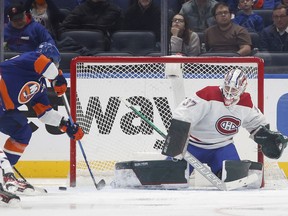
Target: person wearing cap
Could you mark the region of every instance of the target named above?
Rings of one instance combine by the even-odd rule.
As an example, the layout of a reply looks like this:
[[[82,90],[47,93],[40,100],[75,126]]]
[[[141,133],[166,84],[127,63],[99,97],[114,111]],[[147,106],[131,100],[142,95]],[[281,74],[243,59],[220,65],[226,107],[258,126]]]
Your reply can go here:
[[[11,5],[7,12],[9,20],[8,24],[4,28],[4,41],[6,44],[6,49],[11,51],[20,52],[34,51],[42,42],[47,42],[55,45],[55,42],[50,34],[46,28],[39,23],[34,21],[30,14],[26,13],[24,8],[20,3],[15,5]]]

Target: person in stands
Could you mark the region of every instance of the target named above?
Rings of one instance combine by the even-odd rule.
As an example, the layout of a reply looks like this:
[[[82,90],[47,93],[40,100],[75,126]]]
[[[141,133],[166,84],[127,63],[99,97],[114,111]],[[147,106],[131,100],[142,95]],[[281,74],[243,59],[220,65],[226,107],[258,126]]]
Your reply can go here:
[[[235,17],[233,20],[233,22],[239,25],[244,27],[250,32],[254,32],[258,33],[262,31],[264,27],[263,18],[259,15],[253,12],[253,0],[239,0],[239,2],[238,6],[240,10],[235,16]]]
[[[62,12],[59,9],[52,0],[27,0],[24,6],[26,11],[31,13],[32,16],[35,21],[41,23],[49,32],[56,41],[57,38],[57,34],[59,27],[60,23],[64,20],[66,15]]]
[[[153,0],[136,0],[135,3],[128,8],[124,16],[123,29],[126,30],[133,30],[150,31],[154,33],[156,37],[156,42],[160,42],[161,30],[161,13],[160,8],[159,8],[153,4]]]
[[[272,16],[273,20],[273,24],[264,28],[262,32],[260,34],[260,50],[263,51],[288,51],[288,20],[287,7],[283,5],[279,4],[273,11],[273,15]]]
[[[231,17],[231,13],[227,4],[222,2],[218,2],[214,7],[212,13],[216,20],[216,24],[212,26],[205,30],[204,35],[204,39],[207,51],[218,52],[229,52],[234,53],[241,56],[246,56],[251,54],[251,47],[252,43],[250,35],[247,30],[247,29],[232,22]]]
[[[189,28],[197,32],[202,32],[214,23],[214,17],[213,19],[212,9],[217,2],[218,1],[212,0],[190,0],[192,1],[188,1],[182,5],[182,7],[179,12],[181,14],[185,15],[187,18],[189,23],[188,28]]]
[[[24,6],[20,4],[12,5],[11,6],[8,11],[8,16],[10,21],[8,23],[4,28],[4,41],[6,44],[5,50],[20,52],[35,51],[41,43],[46,42],[50,43],[55,45],[55,42],[50,34],[46,28],[39,23],[34,21],[34,20],[30,14],[25,12]]]
[[[123,21],[123,14],[121,9],[117,6],[105,0],[86,0],[86,1],[77,6],[68,14],[64,20],[60,25],[58,35],[66,31],[73,30],[98,30],[103,31],[107,41],[110,41],[110,37],[112,33],[116,31],[121,29]]]
[[[185,15],[177,14],[173,17],[172,21],[171,32],[170,46],[171,50],[170,49],[171,54],[178,54],[188,56],[196,56],[200,54],[200,40],[197,33],[187,28],[187,19],[183,16]]]

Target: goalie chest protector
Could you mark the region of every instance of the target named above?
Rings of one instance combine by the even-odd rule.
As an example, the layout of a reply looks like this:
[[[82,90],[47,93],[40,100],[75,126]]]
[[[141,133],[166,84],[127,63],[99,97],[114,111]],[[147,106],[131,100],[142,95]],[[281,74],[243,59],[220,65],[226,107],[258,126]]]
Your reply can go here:
[[[116,163],[115,167],[115,171],[114,180],[112,186],[116,188],[136,188],[140,187],[149,188],[162,188],[173,189],[182,188],[188,187],[188,182],[189,174],[188,169],[187,162],[183,160],[182,161],[160,160],[153,161],[129,161]]]

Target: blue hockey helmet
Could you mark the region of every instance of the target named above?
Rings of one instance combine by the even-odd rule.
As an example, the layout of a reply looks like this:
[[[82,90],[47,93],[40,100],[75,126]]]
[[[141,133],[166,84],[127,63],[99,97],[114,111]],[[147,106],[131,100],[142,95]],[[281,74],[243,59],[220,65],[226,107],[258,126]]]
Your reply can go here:
[[[59,67],[59,62],[60,64],[61,58],[60,53],[56,46],[52,44],[47,42],[44,42],[40,44],[37,50],[38,51],[44,55],[48,58],[58,67]]]

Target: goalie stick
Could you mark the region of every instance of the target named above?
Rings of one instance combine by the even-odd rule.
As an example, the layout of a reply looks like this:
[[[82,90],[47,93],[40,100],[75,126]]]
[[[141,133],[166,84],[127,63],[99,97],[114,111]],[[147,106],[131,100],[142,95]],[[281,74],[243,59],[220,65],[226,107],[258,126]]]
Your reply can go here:
[[[243,187],[252,183],[258,180],[258,178],[257,174],[253,174],[243,178],[236,180],[228,182],[224,182],[217,177],[213,172],[190,153],[187,150],[184,156],[184,159],[192,166],[204,177],[211,183],[220,190],[225,191],[234,190]],[[122,98],[119,98],[125,105],[133,111],[133,112],[147,123],[157,132],[165,139],[167,135],[163,133],[159,128],[155,126],[155,124],[148,119],[130,103]]]
[[[97,184],[92,172],[86,156],[84,149],[80,140],[78,140],[78,143],[80,147],[84,160],[89,171],[90,175],[97,190],[101,190],[104,186],[105,188],[106,183],[104,179],[101,179]],[[66,111],[68,115],[69,120],[71,124],[74,124],[70,113],[70,107],[65,93],[62,97],[64,105],[66,109]]]

